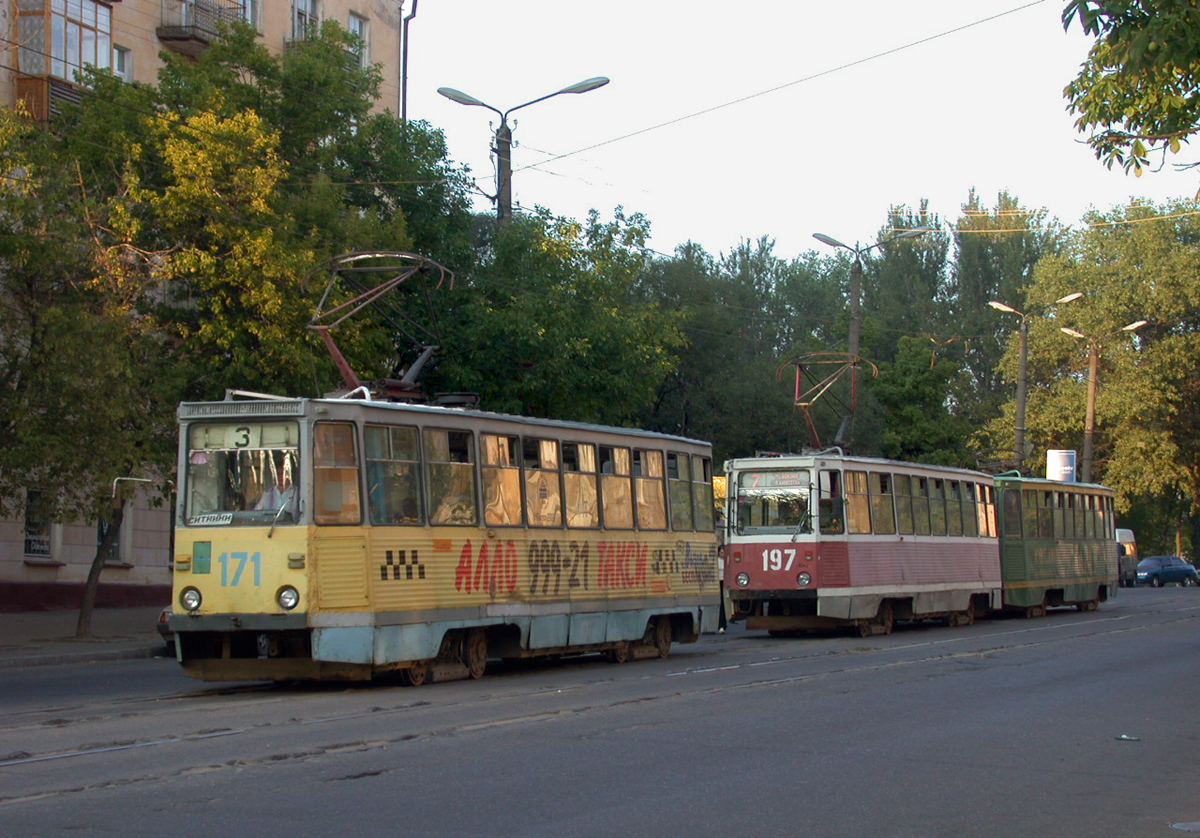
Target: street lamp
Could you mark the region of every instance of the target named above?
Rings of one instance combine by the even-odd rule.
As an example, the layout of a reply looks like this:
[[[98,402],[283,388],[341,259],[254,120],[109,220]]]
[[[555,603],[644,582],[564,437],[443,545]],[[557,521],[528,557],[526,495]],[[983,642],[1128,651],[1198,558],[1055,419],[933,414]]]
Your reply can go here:
[[[1028,313],[1022,312],[1006,304],[996,301],[989,301],[988,305],[996,310],[1017,315],[1021,318],[1019,330],[1019,366],[1017,400],[1017,410],[1015,424],[1015,449],[1019,469],[1026,455],[1025,438],[1026,405],[1028,382],[1028,324],[1029,318],[1046,310],[1053,306],[1077,300],[1083,296],[1083,292],[1074,292],[1055,300],[1052,304],[1038,308]]]
[[[814,233],[813,237],[823,243],[834,247],[847,249],[854,254],[854,261],[851,266],[850,275],[850,317],[848,339],[848,353],[850,357],[852,381],[852,395],[849,410],[844,416],[834,441],[835,445],[842,446],[855,412],[855,401],[853,393],[854,381],[854,373],[857,368],[861,325],[860,299],[861,295],[861,282],[863,273],[862,260],[863,255],[878,247],[902,239],[916,238],[928,232],[932,232],[934,228],[922,227],[903,231],[867,247],[851,246],[823,233]]]
[[[1092,338],[1074,329],[1061,326],[1061,331],[1075,338],[1088,341],[1089,347],[1089,366],[1083,454],[1081,468],[1081,483],[1091,483],[1093,459],[1093,444],[1095,420],[1095,402],[1100,344],[1104,338]],[[1131,333],[1147,324],[1147,320],[1138,320],[1123,326],[1120,330],[1104,337],[1114,337],[1123,332]]]
[[[562,94],[575,94],[589,92],[610,83],[607,77],[593,77],[554,92],[502,111],[474,97],[455,89],[447,87],[438,88],[438,93],[454,102],[465,105],[483,107],[496,113],[502,121],[495,132],[495,145],[492,151],[496,153],[498,162],[497,169],[497,218],[501,224],[512,218],[511,167],[511,129],[507,122],[508,115],[517,110]]]

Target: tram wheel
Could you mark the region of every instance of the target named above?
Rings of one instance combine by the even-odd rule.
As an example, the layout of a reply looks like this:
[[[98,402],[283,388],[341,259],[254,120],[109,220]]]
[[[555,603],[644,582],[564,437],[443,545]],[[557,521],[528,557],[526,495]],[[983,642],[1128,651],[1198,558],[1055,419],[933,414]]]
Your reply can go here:
[[[411,686],[415,687],[423,685],[428,680],[430,672],[430,666],[428,661],[419,661],[413,663],[411,666],[401,671],[401,681],[407,686]]]
[[[486,633],[484,629],[476,627],[470,630],[467,635],[464,656],[469,675],[473,679],[481,678],[485,671],[488,659],[488,645]]]
[[[619,664],[628,662],[631,657],[631,651],[629,643],[622,643],[608,650],[607,655],[610,662]]]
[[[973,602],[968,604],[966,610],[958,612],[952,612],[947,619],[948,626],[953,627],[961,627],[973,625],[975,616]]]
[[[1076,603],[1077,610],[1081,612],[1093,611],[1098,609],[1099,605],[1098,600],[1094,599],[1093,600],[1081,601]]]
[[[656,622],[654,640],[654,645],[660,658],[665,658],[669,656],[672,639],[672,633],[670,620],[666,617],[659,617]]]
[[[894,616],[891,604],[887,602],[882,602],[879,607],[877,614],[873,619],[859,621],[858,626],[861,636],[886,635],[891,633],[894,627]]]

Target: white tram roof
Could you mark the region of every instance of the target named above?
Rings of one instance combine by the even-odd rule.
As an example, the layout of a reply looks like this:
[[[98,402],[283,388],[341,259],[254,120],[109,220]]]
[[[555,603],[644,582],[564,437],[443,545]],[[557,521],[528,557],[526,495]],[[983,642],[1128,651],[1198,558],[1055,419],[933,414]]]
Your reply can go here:
[[[218,401],[184,402],[179,405],[177,415],[180,423],[243,417],[302,417],[322,413],[319,408],[325,407],[328,413],[321,418],[349,418],[361,413],[365,415],[395,413],[460,420],[464,419],[548,429],[569,430],[598,435],[609,434],[710,449],[712,444],[698,439],[635,428],[629,428],[574,421],[529,417],[467,408],[349,398],[294,398],[234,391],[243,399],[228,398]]]
[[[813,467],[819,464],[836,464],[844,468],[860,467],[936,475],[956,476],[991,482],[995,475],[975,470],[924,463],[907,462],[882,458],[847,454],[838,448],[802,452],[797,454],[784,454],[730,459],[723,464],[725,472],[752,470],[775,470],[793,468]]]

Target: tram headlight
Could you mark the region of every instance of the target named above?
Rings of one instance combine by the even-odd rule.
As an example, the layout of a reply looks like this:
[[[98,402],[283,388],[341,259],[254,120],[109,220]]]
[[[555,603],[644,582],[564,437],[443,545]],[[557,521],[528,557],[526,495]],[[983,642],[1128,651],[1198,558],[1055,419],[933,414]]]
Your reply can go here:
[[[289,611],[294,609],[298,605],[300,597],[298,592],[294,587],[288,586],[284,586],[278,592],[276,598],[280,607]]]
[[[750,580],[747,573],[741,572],[743,573],[738,573],[735,579],[736,583],[739,587],[744,587],[748,586]]]
[[[180,594],[179,601],[182,607],[189,612],[193,612],[199,609],[202,603],[202,596],[199,590],[193,587],[187,587]]]
[[[800,587],[806,587],[810,584],[811,580],[810,574],[806,572],[801,572],[797,577],[797,582]]]

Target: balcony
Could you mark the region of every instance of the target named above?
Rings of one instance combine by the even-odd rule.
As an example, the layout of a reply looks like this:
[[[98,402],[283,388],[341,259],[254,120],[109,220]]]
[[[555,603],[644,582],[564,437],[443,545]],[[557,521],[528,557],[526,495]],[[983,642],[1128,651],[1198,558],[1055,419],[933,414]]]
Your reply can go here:
[[[18,76],[16,80],[16,98],[25,105],[30,117],[37,122],[45,124],[50,122],[59,112],[64,103],[78,104],[81,100],[82,91],[79,87],[63,80],[47,76]]]
[[[156,30],[157,37],[169,48],[187,55],[196,55],[202,52],[218,37],[220,23],[230,24],[243,18],[243,0],[162,0],[162,21]]]

